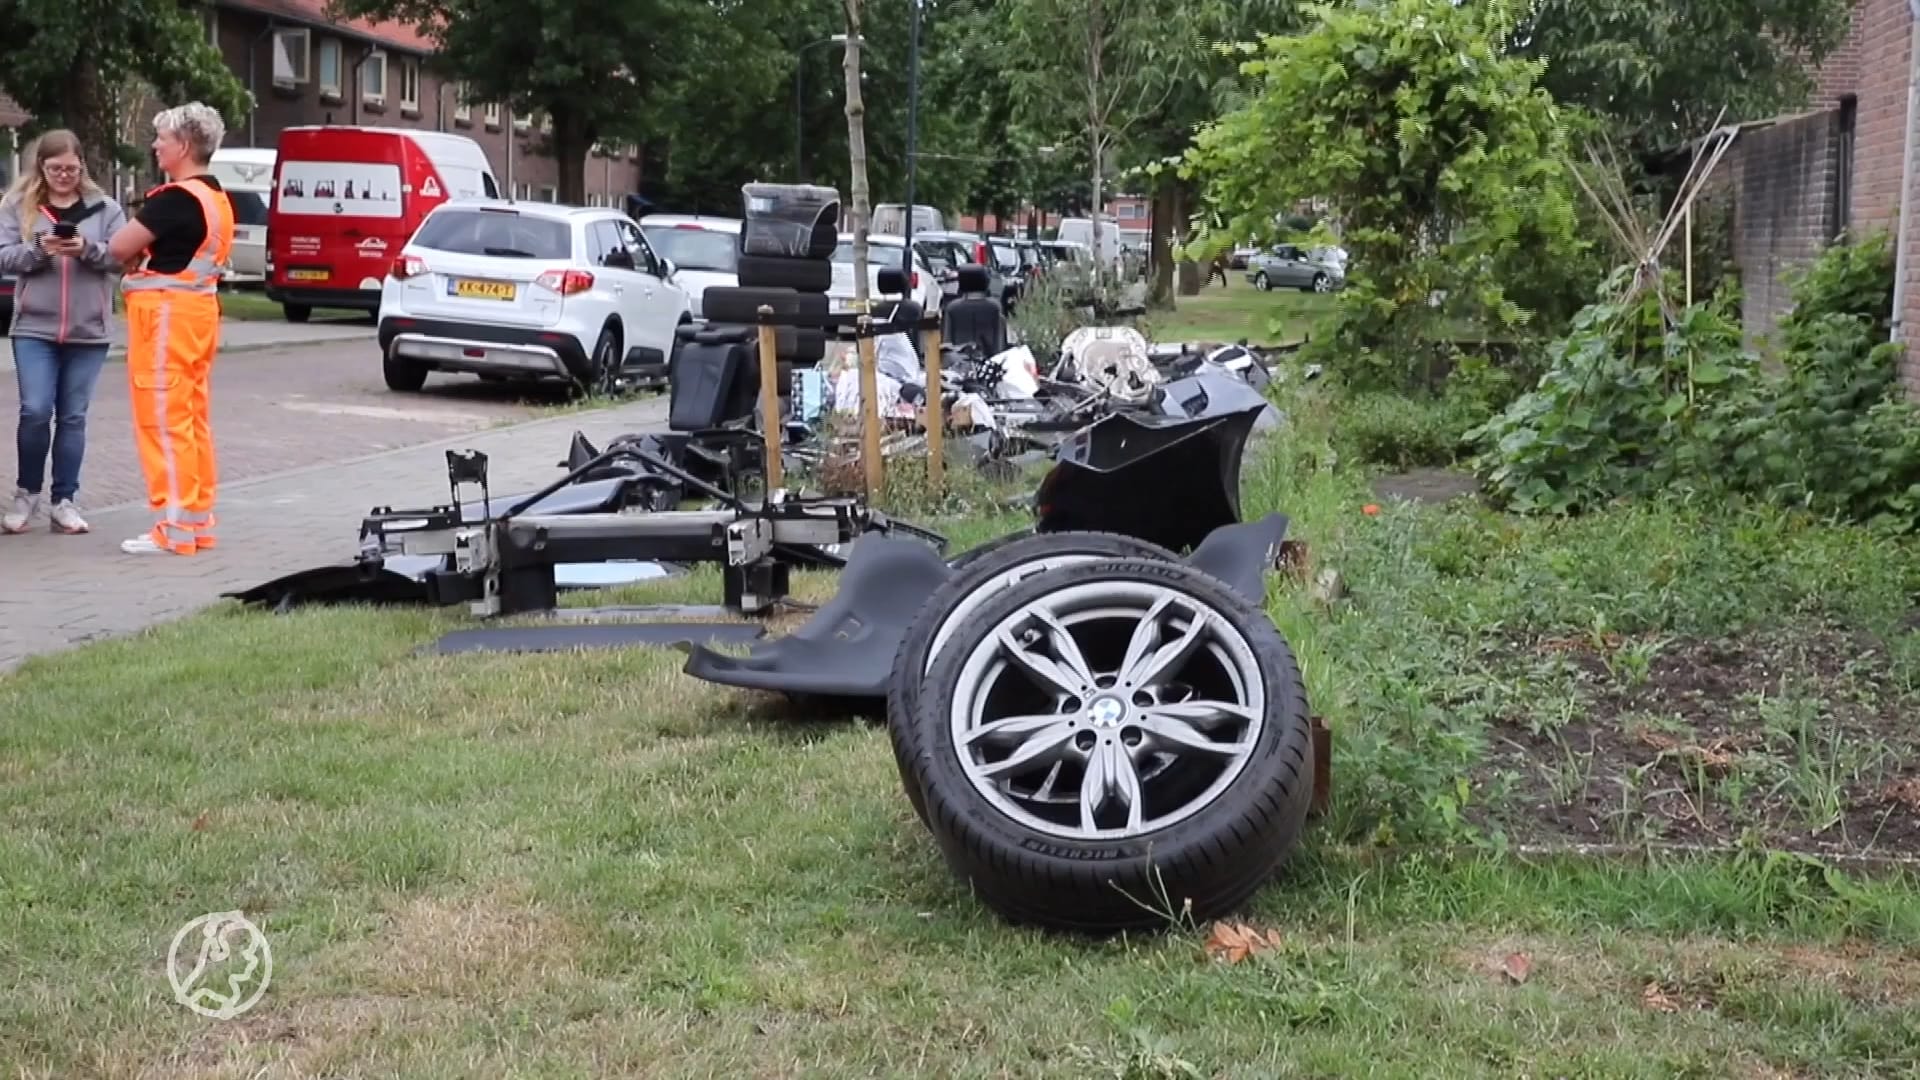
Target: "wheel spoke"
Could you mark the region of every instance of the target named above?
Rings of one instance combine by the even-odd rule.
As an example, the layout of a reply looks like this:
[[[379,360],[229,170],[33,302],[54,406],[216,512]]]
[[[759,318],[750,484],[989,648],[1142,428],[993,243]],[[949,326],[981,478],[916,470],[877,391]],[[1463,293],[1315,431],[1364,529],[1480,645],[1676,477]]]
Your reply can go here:
[[[1030,737],[1052,726],[1066,722],[1070,718],[1057,714],[1040,714],[1009,717],[982,724],[967,733],[965,741],[969,746],[985,742],[1019,741]]]
[[[1156,602],[1132,633],[1119,677],[1121,681],[1136,688],[1154,685],[1187,659],[1203,641],[1210,617],[1198,608],[1187,607],[1188,621],[1185,630],[1173,641],[1161,644],[1167,610],[1171,605],[1171,598],[1163,598]]]
[[[1064,665],[1066,672],[1084,687],[1092,687],[1096,679],[1070,630],[1065,626],[1050,612],[1036,611],[1033,616],[1047,629],[1059,664]]]
[[[1127,831],[1139,831],[1143,821],[1142,793],[1138,774],[1130,755],[1117,741],[1102,740],[1089,756],[1080,794],[1081,827],[1089,832],[1098,831],[1096,815],[1112,797],[1122,800],[1127,808]]]
[[[1230,721],[1249,722],[1256,716],[1251,708],[1234,703],[1215,700],[1202,699],[1162,703],[1143,710],[1143,715],[1166,718],[1192,725],[1211,727]]]
[[[1090,684],[1079,681],[1067,670],[1050,658],[1037,654],[1017,640],[1011,633],[1002,630],[998,636],[1002,648],[1011,661],[1047,687],[1070,697],[1084,696],[1091,688]]]
[[[1247,751],[1250,744],[1219,742],[1213,740],[1191,723],[1168,716],[1146,714],[1139,719],[1139,725],[1149,737],[1150,749],[1174,751],[1177,755],[1197,754],[1230,759]]]
[[[1043,728],[1027,737],[1006,759],[989,763],[969,766],[969,771],[980,778],[998,781],[1022,774],[1037,766],[1058,760],[1065,752],[1077,730],[1065,720],[1059,720],[1052,726]]]

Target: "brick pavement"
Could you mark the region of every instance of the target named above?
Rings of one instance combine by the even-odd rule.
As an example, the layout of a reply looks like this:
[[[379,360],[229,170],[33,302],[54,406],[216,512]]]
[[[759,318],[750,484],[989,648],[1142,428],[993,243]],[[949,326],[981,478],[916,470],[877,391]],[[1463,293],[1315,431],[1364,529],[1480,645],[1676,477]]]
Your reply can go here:
[[[230,483],[326,461],[346,459],[529,418],[540,408],[563,400],[558,390],[516,391],[470,378],[436,375],[419,394],[396,394],[385,387],[372,343],[349,339],[222,354],[214,367],[213,427],[223,482]],[[88,443],[78,502],[87,514],[145,497],[132,439],[131,400],[124,365],[108,362],[88,416]],[[17,383],[10,374],[0,376],[0,494],[10,493],[17,474],[14,434],[18,405]],[[10,346],[0,346],[0,355],[11,356]]]
[[[152,520],[143,505],[130,505],[91,514],[94,533],[81,537],[55,536],[41,529],[21,536],[0,537],[0,674],[28,659],[94,640],[130,634],[219,602],[220,593],[248,587],[295,570],[353,558],[361,517],[376,504],[427,505],[446,500],[445,449],[477,448],[491,457],[491,490],[503,494],[530,490],[561,476],[558,466],[576,429],[602,445],[617,434],[663,429],[667,401],[655,397],[608,409],[549,418],[449,437],[341,462],[315,465],[222,486],[219,508],[221,548],[192,558],[125,556],[118,551],[118,542],[147,528]]]

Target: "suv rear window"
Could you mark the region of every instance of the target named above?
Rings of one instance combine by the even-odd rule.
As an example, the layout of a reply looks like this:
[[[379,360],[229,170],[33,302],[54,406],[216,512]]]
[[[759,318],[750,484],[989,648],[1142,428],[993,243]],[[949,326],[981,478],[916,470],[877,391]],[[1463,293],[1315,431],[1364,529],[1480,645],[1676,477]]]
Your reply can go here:
[[[234,212],[236,224],[240,225],[265,227],[268,223],[268,207],[266,199],[259,193],[247,191],[227,191],[229,200]]]
[[[643,226],[642,232],[657,254],[669,259],[680,269],[734,273],[738,265],[738,235],[731,232],[694,226]]]
[[[499,211],[460,210],[434,213],[422,225],[413,240],[415,245],[435,250],[482,256],[565,260],[571,258],[572,241],[571,230],[566,223]]]
[[[868,260],[870,265],[900,269],[905,269],[905,246],[894,246],[869,243],[868,248]],[[833,262],[850,265],[854,262],[854,244],[850,241],[842,241],[836,249],[832,257]]]

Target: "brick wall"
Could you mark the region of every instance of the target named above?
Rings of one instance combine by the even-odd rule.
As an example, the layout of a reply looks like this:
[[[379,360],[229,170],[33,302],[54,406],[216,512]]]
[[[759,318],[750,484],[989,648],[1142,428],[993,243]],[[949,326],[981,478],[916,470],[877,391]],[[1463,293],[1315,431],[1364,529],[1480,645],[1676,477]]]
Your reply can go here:
[[[1841,229],[1835,197],[1838,178],[1838,111],[1823,111],[1744,132],[1727,162],[1737,191],[1734,254],[1742,272],[1745,326],[1750,336],[1760,340],[1771,334],[1779,318],[1792,308],[1787,275],[1811,262]]]
[[[558,187],[558,164],[540,150],[544,138],[532,123],[516,129],[505,109],[489,124],[485,107],[472,104],[463,120],[455,86],[427,69],[424,55],[386,47],[388,83],[385,104],[371,102],[358,92],[360,67],[376,45],[355,36],[312,32],[310,66],[318,76],[322,40],[338,41],[340,94],[323,94],[316,77],[295,88],[273,86],[271,41],[263,33],[269,25],[265,17],[227,7],[218,13],[218,42],[230,65],[255,94],[257,109],[250,123],[237,124],[226,145],[272,147],[286,127],[326,123],[412,128],[462,134],[475,140],[486,153],[505,195],[523,186],[530,197],[541,198],[544,189]],[[639,189],[641,166],[637,154],[589,155],[585,171],[586,195],[618,205],[622,196]],[[404,107],[400,93],[405,65],[414,65],[419,86],[417,107]]]

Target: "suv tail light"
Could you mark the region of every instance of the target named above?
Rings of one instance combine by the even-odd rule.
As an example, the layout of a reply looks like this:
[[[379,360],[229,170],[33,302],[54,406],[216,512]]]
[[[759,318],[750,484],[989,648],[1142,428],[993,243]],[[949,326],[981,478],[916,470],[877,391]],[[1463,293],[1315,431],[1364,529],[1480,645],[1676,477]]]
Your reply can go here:
[[[910,288],[917,290],[920,283],[920,276],[917,270],[910,272]]]
[[[395,259],[390,271],[391,276],[399,280],[405,280],[426,273],[427,269],[423,259],[417,256],[409,255],[403,255]]]
[[[990,265],[988,261],[988,245],[984,242],[975,244],[973,262],[978,265],[985,266]]]
[[[589,272],[577,270],[551,270],[541,274],[536,280],[537,285],[564,296],[571,295],[590,290],[594,284],[594,276]]]

